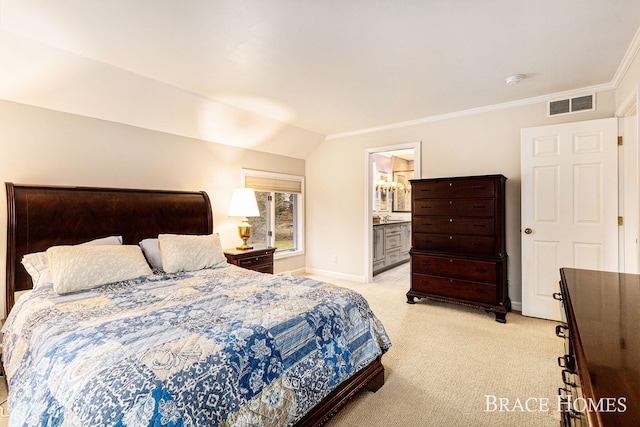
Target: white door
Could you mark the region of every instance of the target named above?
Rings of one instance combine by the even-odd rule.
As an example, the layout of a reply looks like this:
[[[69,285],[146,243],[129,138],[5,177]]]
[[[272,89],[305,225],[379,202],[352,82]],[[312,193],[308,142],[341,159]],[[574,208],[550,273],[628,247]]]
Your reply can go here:
[[[521,185],[522,297],[522,315],[560,320],[560,303],[553,298],[553,293],[559,292],[559,269],[565,267],[614,271],[618,271],[618,225],[617,118],[606,119],[522,129],[521,134],[521,163],[522,181]]]

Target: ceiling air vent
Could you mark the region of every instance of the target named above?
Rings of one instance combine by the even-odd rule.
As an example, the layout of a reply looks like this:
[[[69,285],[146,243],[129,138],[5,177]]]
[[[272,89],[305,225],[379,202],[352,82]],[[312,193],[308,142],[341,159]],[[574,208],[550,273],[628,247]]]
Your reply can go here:
[[[565,99],[557,100],[548,102],[548,115],[549,117],[558,115],[590,111],[595,111],[595,94],[590,94],[588,95]]]

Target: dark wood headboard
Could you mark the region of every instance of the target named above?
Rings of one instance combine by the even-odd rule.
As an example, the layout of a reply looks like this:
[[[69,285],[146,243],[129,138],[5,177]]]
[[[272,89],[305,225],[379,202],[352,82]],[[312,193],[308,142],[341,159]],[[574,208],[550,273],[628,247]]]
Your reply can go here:
[[[8,314],[14,304],[14,292],[33,288],[31,278],[21,264],[22,257],[28,253],[43,251],[52,246],[64,244],[75,244],[106,236],[122,235],[124,244],[137,244],[144,238],[155,237],[160,233],[191,234],[210,234],[213,230],[213,218],[209,198],[205,192],[193,192],[77,187],[22,185],[5,182],[8,207],[8,217],[6,277],[6,309]]]

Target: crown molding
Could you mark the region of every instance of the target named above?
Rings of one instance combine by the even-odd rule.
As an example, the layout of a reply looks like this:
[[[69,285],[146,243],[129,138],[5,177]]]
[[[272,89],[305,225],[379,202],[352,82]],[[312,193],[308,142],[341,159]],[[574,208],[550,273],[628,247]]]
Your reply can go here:
[[[589,92],[601,92],[611,90],[615,90],[616,86],[611,83],[598,85],[560,92],[503,103],[470,109],[407,121],[399,122],[381,126],[327,135],[325,140],[331,140],[396,129],[425,124],[475,115],[490,112],[509,109],[544,102],[555,99],[579,96]]]
[[[610,83],[561,92],[535,97],[504,103],[481,107],[455,112],[432,116],[375,127],[327,135],[325,140],[331,140],[378,132],[396,129],[457,118],[465,117],[473,115],[502,110],[544,102],[565,97],[572,97],[587,92],[598,92],[610,90],[615,90],[619,85],[640,50],[640,27],[636,32],[633,39],[627,50]],[[628,105],[635,97],[635,93],[630,95],[616,113],[616,115],[622,115],[628,112]]]
[[[640,50],[640,27],[635,35],[624,56],[611,82],[615,86],[613,87],[618,87],[624,76],[628,70],[631,64]]]

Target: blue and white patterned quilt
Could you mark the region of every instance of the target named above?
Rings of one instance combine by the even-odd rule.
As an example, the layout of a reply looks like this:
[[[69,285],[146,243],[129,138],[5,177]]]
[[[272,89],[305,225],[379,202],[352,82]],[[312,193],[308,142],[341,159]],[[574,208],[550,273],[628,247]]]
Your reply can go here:
[[[387,350],[391,345],[383,326],[373,314],[363,296],[350,290],[303,277],[279,277],[229,266],[186,273],[152,276],[67,295],[56,295],[50,285],[21,297],[6,321],[3,356],[10,388],[9,403],[10,426],[283,426],[293,424],[339,384]]]

